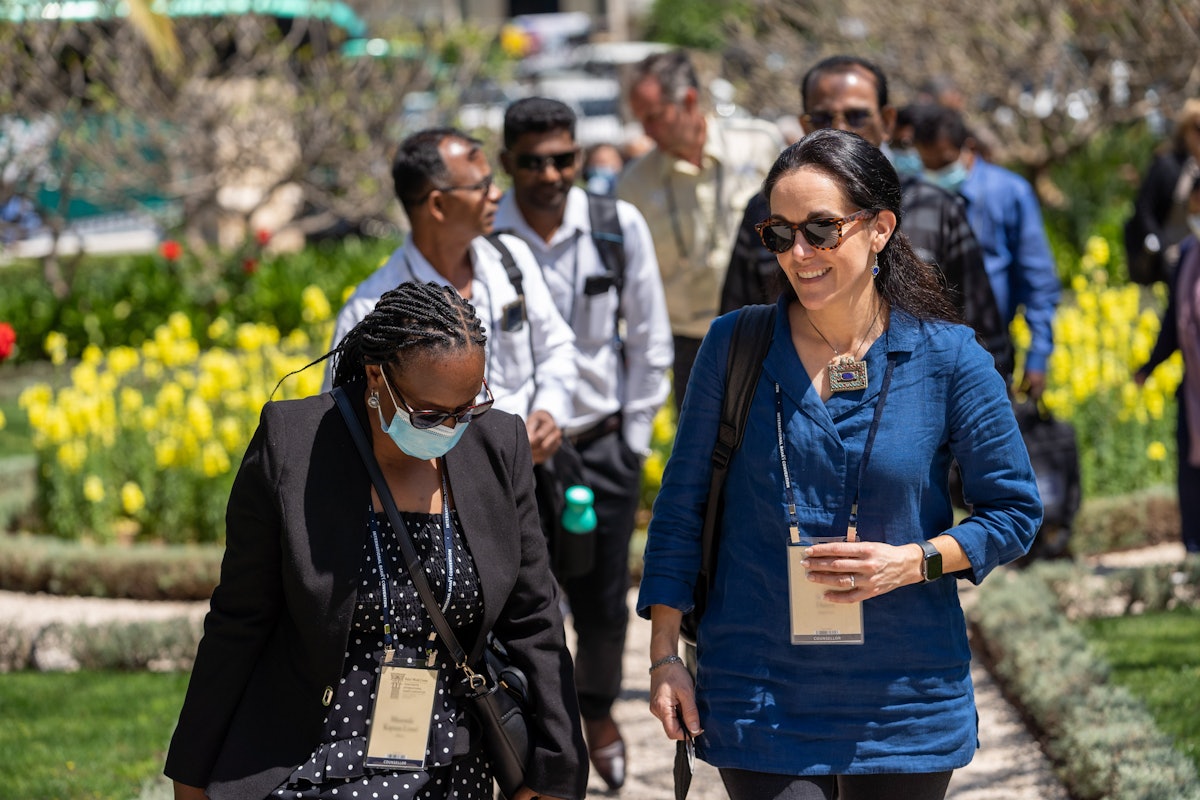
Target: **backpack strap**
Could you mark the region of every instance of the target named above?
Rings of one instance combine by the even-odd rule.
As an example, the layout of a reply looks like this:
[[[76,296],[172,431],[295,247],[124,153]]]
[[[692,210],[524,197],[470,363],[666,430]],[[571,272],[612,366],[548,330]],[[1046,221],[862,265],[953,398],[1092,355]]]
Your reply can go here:
[[[519,301],[524,305],[525,299],[523,287],[523,275],[515,260],[510,249],[501,241],[501,233],[512,235],[509,231],[495,231],[484,238],[497,250],[508,278],[516,292]],[[526,317],[525,325],[530,352],[530,359],[535,396],[537,391],[537,358],[534,348],[532,327]]]
[[[728,353],[726,378],[718,436],[711,458],[712,468],[702,533],[702,557],[698,583],[710,588],[715,573],[719,536],[718,522],[723,504],[723,488],[732,457],[741,444],[751,403],[773,335],[776,313],[776,305],[754,305],[743,307],[736,319]]]
[[[616,197],[587,192],[591,235],[602,264],[610,277],[618,299],[613,321],[614,339],[620,348],[620,334],[621,304],[626,268],[625,238],[619,221]]]

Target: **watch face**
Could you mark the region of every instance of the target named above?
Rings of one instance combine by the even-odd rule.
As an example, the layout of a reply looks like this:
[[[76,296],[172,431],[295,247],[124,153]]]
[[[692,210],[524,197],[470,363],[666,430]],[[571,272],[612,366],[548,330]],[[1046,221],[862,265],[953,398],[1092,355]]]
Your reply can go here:
[[[935,580],[941,577],[943,573],[942,560],[942,556],[933,544],[929,542],[925,542],[921,545],[925,553],[925,560],[923,563],[923,574],[926,582]]]

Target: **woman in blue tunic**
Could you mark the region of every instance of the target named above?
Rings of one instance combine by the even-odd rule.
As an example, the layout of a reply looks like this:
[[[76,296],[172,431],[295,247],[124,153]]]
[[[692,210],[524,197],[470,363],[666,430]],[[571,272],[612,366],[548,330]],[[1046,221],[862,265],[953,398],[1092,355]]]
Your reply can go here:
[[[700,535],[726,377],[726,367],[736,312],[716,319],[703,343],[686,394],[676,441],[650,525],[638,611],[652,620],[651,707],[671,739],[694,733],[699,756],[718,767],[732,798],[943,799],[952,771],[970,762],[978,743],[966,630],[957,592],[957,579],[976,581],[1027,551],[1042,516],[1036,485],[1003,382],[971,330],[961,324],[930,267],[919,260],[900,231],[901,192],[897,175],[880,151],[852,133],[822,129],[783,151],[763,185],[772,215],[758,227],[765,245],[776,254],[788,285],[776,308],[773,338],[754,392],[743,440],[729,466],[714,579],[698,632],[696,683],[677,655],[681,614],[691,608],[701,553]],[[973,514],[956,526],[946,480],[951,462],[957,459]]]

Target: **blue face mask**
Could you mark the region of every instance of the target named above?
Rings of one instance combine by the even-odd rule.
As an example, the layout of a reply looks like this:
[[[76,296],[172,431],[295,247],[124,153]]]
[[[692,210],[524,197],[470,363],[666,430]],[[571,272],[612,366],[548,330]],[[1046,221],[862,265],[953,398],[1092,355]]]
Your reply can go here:
[[[419,429],[413,426],[408,414],[396,401],[386,377],[383,376],[385,386],[396,410],[390,425],[385,424],[381,410],[376,402],[376,408],[380,423],[381,430],[386,433],[405,454],[421,460],[429,460],[442,457],[458,443],[469,424],[469,420],[457,422],[453,429],[441,424],[427,429]]]
[[[925,171],[925,178],[931,183],[953,193],[957,193],[968,176],[968,171],[961,158],[938,170]]]
[[[897,172],[901,177],[920,176],[925,170],[919,154],[914,148],[891,147],[891,153],[893,164]]]
[[[584,177],[586,184],[586,189],[594,194],[603,195],[609,195],[614,192],[618,175],[617,171],[607,167],[590,167],[584,171]]]

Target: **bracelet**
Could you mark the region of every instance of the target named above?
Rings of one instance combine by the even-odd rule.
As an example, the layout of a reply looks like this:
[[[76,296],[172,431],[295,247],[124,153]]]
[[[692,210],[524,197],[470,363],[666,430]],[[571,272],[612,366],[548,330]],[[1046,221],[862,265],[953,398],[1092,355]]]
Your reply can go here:
[[[673,654],[662,657],[651,664],[647,672],[652,673],[657,669],[665,665],[673,663],[684,663],[683,659],[677,655]]]

